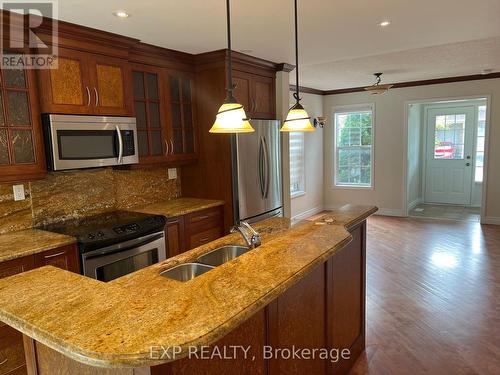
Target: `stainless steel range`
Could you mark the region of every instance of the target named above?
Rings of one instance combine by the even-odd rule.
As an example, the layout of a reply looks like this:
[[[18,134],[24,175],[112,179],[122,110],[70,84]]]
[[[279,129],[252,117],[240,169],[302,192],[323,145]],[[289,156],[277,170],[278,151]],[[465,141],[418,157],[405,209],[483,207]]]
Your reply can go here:
[[[76,238],[81,258],[81,274],[106,282],[166,259],[166,250],[164,230],[167,219],[163,216],[146,214],[124,211],[113,212],[82,219],[46,226],[42,229],[72,236]]]

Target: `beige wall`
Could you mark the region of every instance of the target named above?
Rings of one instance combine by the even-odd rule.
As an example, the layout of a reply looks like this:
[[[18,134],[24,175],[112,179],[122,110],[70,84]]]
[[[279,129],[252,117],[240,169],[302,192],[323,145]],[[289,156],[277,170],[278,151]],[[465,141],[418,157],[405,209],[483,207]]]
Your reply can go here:
[[[484,80],[394,89],[383,95],[373,96],[365,92],[325,96],[323,100],[324,113],[329,119],[329,124],[324,130],[325,180],[324,198],[326,208],[349,202],[364,204],[374,204],[381,208],[382,213],[398,215],[403,215],[405,184],[404,177],[406,153],[405,128],[405,106],[407,102],[432,99],[443,99],[472,97],[491,95],[489,130],[489,146],[486,188],[486,205],[483,217],[485,222],[496,223],[500,224],[500,169],[498,165],[500,158],[500,79]],[[361,103],[375,103],[375,174],[373,190],[342,189],[332,187],[332,150],[333,134],[331,116],[333,106],[360,104]]]
[[[291,199],[291,217],[304,217],[310,215],[323,209],[323,159],[323,135],[325,130],[318,127],[315,132],[309,132],[305,133],[305,194]],[[323,98],[321,95],[307,94],[301,94],[302,99],[301,103],[312,118],[323,115]],[[294,104],[293,94],[294,93],[290,92],[290,103]]]

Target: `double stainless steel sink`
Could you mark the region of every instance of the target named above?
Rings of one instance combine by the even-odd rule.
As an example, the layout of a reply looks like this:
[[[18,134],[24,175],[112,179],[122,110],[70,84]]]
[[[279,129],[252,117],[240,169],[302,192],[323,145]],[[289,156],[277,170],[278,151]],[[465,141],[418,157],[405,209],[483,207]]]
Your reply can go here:
[[[193,279],[198,276],[203,274],[218,266],[230,261],[247,252],[252,249],[250,247],[237,245],[226,245],[211,251],[197,258],[195,262],[181,264],[164,271],[159,275],[178,281],[185,282]]]

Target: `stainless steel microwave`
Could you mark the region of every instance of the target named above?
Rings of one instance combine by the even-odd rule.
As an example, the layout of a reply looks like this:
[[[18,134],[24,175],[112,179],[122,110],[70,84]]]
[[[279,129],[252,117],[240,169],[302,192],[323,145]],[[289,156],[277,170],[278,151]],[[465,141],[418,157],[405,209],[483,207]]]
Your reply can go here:
[[[133,117],[86,116],[45,114],[43,118],[44,134],[48,169],[53,171],[133,164],[139,162],[136,121]]]

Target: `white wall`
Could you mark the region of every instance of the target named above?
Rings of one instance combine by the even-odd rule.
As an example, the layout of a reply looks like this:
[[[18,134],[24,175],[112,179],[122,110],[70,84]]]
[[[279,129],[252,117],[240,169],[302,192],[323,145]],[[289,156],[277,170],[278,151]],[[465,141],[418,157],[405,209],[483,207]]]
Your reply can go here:
[[[421,203],[423,197],[422,190],[422,166],[423,168],[422,155],[423,123],[422,108],[422,104],[410,104],[408,108],[408,152],[407,163],[408,175],[407,179],[408,187],[408,197],[407,199],[410,209]]]
[[[407,102],[432,99],[445,99],[486,96],[491,94],[489,130],[489,146],[486,188],[486,205],[483,209],[484,222],[496,223],[500,224],[500,169],[498,165],[500,158],[500,79],[483,80],[393,89],[383,95],[372,96],[365,92],[325,96],[323,102],[324,111],[330,122],[324,131],[325,163],[325,182],[324,199],[326,208],[349,202],[363,204],[373,204],[381,208],[381,213],[397,215],[403,215],[406,186],[404,178],[406,154],[405,129],[405,106]],[[359,104],[369,102],[375,102],[375,167],[374,190],[345,189],[332,187],[333,136],[332,116],[331,111],[333,106]]]
[[[305,194],[291,199],[291,212],[292,218],[303,218],[318,212],[323,209],[323,140],[324,129],[318,128],[313,132],[305,132]],[[301,103],[312,118],[323,115],[323,97],[320,95],[301,93],[302,100]],[[294,93],[290,92],[290,103],[294,104],[293,94]]]

